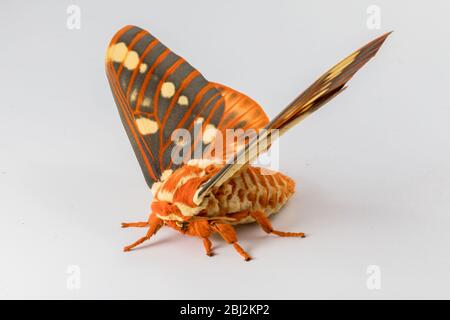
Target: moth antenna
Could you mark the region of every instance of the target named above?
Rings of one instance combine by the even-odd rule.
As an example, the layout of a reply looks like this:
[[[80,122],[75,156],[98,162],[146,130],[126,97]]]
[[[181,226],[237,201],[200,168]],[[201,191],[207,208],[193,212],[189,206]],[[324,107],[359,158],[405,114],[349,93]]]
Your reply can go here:
[[[214,176],[198,189],[194,201],[201,201],[202,197],[214,186],[218,186],[225,182],[241,168],[253,160],[269,148],[274,138],[283,134],[306,117],[334,98],[346,88],[346,84],[354,75],[361,68],[376,54],[386,39],[393,32],[391,31],[382,35],[348,56],[330,69],[295,99],[269,123],[259,135],[242,149],[236,156],[229,160],[225,166]],[[278,135],[273,134],[274,130]]]

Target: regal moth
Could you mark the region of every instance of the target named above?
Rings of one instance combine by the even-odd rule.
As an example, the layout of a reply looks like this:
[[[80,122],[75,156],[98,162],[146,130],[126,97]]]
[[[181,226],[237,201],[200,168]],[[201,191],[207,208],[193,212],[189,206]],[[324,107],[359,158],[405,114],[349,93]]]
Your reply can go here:
[[[270,172],[251,165],[251,161],[267,150],[273,140],[343,91],[347,82],[363,65],[375,55],[389,34],[382,35],[345,58],[325,73],[270,121],[262,107],[249,97],[227,86],[209,81],[185,60],[173,52],[147,31],[135,26],[125,26],[113,36],[106,53],[106,74],[122,121],[147,183],[153,194],[150,213],[144,222],[123,223],[122,227],[141,227],[147,229],[146,235],[123,249],[128,251],[149,239],[163,226],[168,226],[184,234],[201,238],[208,257],[212,255],[211,235],[216,232],[247,261],[252,257],[239,245],[235,229],[236,224],[255,222],[267,233],[283,237],[305,237],[303,232],[286,232],[275,230],[268,217],[279,211],[294,193],[295,183],[290,177],[278,172]],[[235,140],[218,145],[218,138],[228,130],[257,130],[258,134],[237,144]],[[173,133],[179,129],[189,133],[190,139],[173,139]],[[185,150],[181,161],[174,161],[174,150]]]

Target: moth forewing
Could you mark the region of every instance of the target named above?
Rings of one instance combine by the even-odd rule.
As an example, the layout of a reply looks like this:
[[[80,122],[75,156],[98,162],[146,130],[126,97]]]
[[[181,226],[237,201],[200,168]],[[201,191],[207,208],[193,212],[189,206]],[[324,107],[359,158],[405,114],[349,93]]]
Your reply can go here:
[[[326,72],[316,81],[293,101],[271,121],[265,127],[268,131],[263,132],[253,141],[245,146],[245,149],[238,153],[235,158],[228,162],[226,166],[207,182],[201,186],[197,194],[200,198],[211,190],[214,186],[222,184],[241,168],[267,149],[259,146],[266,141],[271,129],[276,129],[280,130],[279,135],[281,135],[312,113],[330,101],[346,88],[346,84],[360,68],[368,62],[377,52],[387,37],[392,32],[388,32],[365,45],[342,60]],[[265,145],[270,148],[270,143]]]

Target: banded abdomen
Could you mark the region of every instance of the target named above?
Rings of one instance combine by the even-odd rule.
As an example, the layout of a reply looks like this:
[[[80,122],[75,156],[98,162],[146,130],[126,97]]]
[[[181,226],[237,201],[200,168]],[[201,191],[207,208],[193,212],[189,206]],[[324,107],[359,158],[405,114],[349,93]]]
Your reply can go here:
[[[240,170],[230,179],[221,186],[213,190],[208,202],[207,211],[207,216],[222,216],[244,211],[252,212],[259,211],[263,212],[268,216],[278,211],[286,202],[294,192],[295,184],[292,179],[280,173],[256,167],[247,166]],[[250,215],[240,220],[234,223],[246,223],[254,221]]]
[[[171,220],[181,221],[197,216],[202,219],[218,219],[225,218],[230,224],[247,223],[255,220],[249,215],[232,215],[243,212],[262,212],[267,216],[277,212],[294,192],[295,183],[292,179],[280,173],[260,168],[248,166],[242,168],[221,186],[214,187],[208,195],[197,205],[193,200],[200,185],[209,179],[209,177],[222,168],[223,164],[217,163],[210,160],[192,161],[175,171],[163,175],[162,182],[153,184],[154,199],[152,205],[152,209],[159,218],[166,221]]]

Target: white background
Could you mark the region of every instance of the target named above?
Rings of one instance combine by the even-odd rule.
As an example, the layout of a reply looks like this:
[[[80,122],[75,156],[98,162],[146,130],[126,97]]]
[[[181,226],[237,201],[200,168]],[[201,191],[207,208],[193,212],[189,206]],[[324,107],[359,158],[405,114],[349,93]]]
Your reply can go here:
[[[450,298],[450,162],[449,45],[448,1],[236,1],[39,1],[7,1],[0,2],[1,75],[0,136],[0,298],[169,298],[184,299],[207,298],[289,298]],[[280,170],[297,180],[297,194],[272,222],[279,230],[307,232],[307,239],[278,238],[266,235],[255,224],[238,228],[239,241],[255,259],[246,263],[218,237],[213,237],[215,257],[205,257],[201,241],[163,228],[154,239],[129,254],[120,249],[144,234],[145,229],[120,230],[121,221],[137,221],[147,218],[151,197],[119,118],[106,78],[103,61],[106,47],[115,32],[128,23],[146,28],[165,44],[200,70],[208,79],[229,85],[253,97],[273,116],[326,69],[373,38],[386,31],[395,30],[377,55],[351,82],[347,91],[283,137],[280,146]],[[81,30],[68,30],[66,9],[71,3],[81,6]],[[366,25],[368,6],[375,4],[381,8],[381,29],[369,30]],[[369,290],[366,285],[369,265],[378,265],[381,271],[381,290]],[[76,291],[67,289],[68,266],[79,266],[82,286]]]

